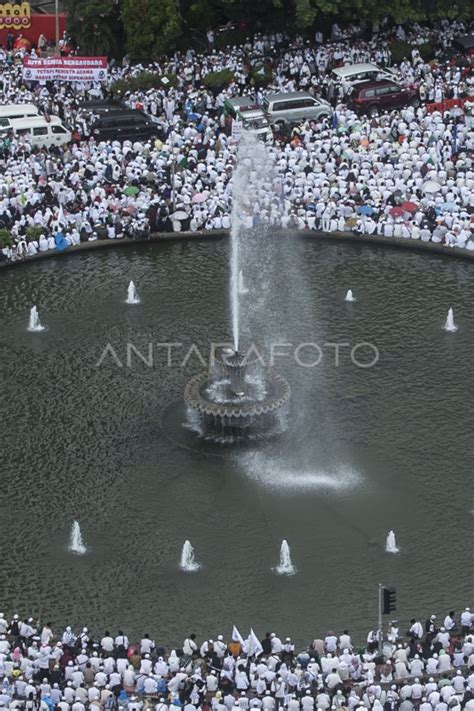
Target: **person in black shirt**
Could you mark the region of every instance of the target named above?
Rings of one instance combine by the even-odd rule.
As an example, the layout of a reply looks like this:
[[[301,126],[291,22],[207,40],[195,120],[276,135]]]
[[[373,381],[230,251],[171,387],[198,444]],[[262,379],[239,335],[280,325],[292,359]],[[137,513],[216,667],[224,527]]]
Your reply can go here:
[[[265,636],[265,639],[261,640],[261,644],[263,649],[263,654],[266,655],[270,655],[272,650],[271,649],[271,635],[268,631]]]

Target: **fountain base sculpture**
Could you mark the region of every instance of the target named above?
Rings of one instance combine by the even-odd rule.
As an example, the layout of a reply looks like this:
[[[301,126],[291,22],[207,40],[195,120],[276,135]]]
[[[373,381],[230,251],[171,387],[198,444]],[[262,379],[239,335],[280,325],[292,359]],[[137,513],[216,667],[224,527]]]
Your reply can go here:
[[[264,438],[281,433],[285,428],[286,412],[290,394],[290,386],[283,377],[262,366],[260,359],[239,353],[229,348],[223,348],[218,351],[210,369],[193,377],[186,385],[184,396],[191,428],[197,430],[202,437],[208,440],[224,443]]]

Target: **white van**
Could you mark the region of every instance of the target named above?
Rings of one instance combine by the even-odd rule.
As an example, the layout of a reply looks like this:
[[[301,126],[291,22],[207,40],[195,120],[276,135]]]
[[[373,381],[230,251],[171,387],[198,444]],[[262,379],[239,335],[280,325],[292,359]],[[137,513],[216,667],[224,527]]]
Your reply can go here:
[[[39,109],[33,104],[25,104],[21,105],[11,104],[0,106],[0,134],[4,134],[12,130],[11,120],[30,117],[39,117]]]
[[[58,117],[52,116],[48,122],[44,117],[33,117],[18,119],[11,119],[11,128],[15,136],[19,137],[24,136],[29,138],[31,145],[36,146],[43,146],[62,145],[71,141],[71,131],[64,126]]]
[[[37,106],[30,103],[23,104],[14,104],[0,105],[0,127],[2,124],[2,119],[16,119],[39,116],[39,110]]]
[[[379,80],[385,80],[396,81],[397,77],[396,71],[385,68],[381,68],[374,64],[370,63],[357,63],[355,64],[350,64],[339,67],[333,69],[331,74],[333,79],[337,81],[345,80],[352,84],[368,81]]]

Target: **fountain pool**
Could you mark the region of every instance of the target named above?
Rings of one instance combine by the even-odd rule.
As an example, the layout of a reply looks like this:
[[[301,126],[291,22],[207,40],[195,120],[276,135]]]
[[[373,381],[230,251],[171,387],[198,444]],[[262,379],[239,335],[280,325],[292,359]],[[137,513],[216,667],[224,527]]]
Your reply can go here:
[[[471,367],[474,338],[474,314],[465,296],[472,280],[472,265],[435,256],[355,244],[345,245],[311,241],[290,233],[262,239],[262,259],[272,248],[276,258],[256,310],[258,343],[264,346],[272,339],[291,344],[290,353],[303,341],[319,343],[324,355],[316,368],[297,367],[293,358],[277,358],[275,368],[292,386],[289,428],[279,439],[229,449],[199,440],[192,431],[161,428],[163,411],[181,399],[185,383],[204,368],[191,343],[205,353],[210,342],[230,341],[227,292],[230,245],[227,240],[170,242],[56,257],[0,273],[3,294],[8,294],[0,310],[0,348],[2,447],[2,489],[9,506],[0,521],[0,535],[9,554],[9,573],[0,582],[6,612],[40,613],[59,627],[67,622],[102,633],[104,622],[138,640],[145,630],[173,646],[193,630],[201,638],[226,634],[235,623],[246,637],[250,625],[260,637],[268,628],[306,644],[314,633],[347,626],[357,640],[373,622],[378,582],[397,587],[397,614],[402,626],[413,615],[462,608],[470,594],[462,542],[472,532],[472,503],[460,495],[472,482]],[[381,353],[377,365],[366,370],[352,365],[349,347],[341,348],[339,366],[328,343],[373,341]],[[87,555],[71,555],[66,548],[71,526],[71,501],[86,535]],[[193,543],[203,572],[186,575],[179,570],[179,554],[186,538]],[[296,576],[274,575],[281,540],[287,539],[298,570]],[[41,304],[41,319],[48,325],[47,338],[26,331],[25,316],[33,303]],[[133,273],[143,304],[133,309],[124,305],[124,288]],[[451,569],[450,585],[432,586],[431,560]],[[450,303],[461,327],[452,339],[439,326]],[[385,554],[387,520],[402,544],[400,555]],[[259,267],[258,258],[243,269],[250,302]],[[348,284],[361,299],[353,310],[343,303]],[[28,526],[18,526],[16,510],[28,512]],[[96,366],[109,343],[119,362],[109,354]],[[174,343],[169,366],[166,343]],[[56,584],[38,586],[38,580],[52,580]],[[196,614],[195,599],[206,601]],[[430,515],[420,516],[420,500]]]

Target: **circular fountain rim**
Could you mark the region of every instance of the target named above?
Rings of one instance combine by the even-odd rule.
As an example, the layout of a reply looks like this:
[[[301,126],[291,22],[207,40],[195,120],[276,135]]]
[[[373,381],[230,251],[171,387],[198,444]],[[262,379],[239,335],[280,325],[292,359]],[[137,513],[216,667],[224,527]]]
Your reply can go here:
[[[215,403],[204,398],[201,391],[203,386],[216,382],[217,378],[204,371],[192,377],[186,384],[184,392],[184,400],[191,408],[207,415],[214,415],[220,417],[234,418],[258,416],[270,413],[282,407],[290,398],[290,387],[288,383],[281,375],[268,372],[264,375],[263,380],[270,384],[274,390],[274,394],[269,398],[260,402],[248,402],[227,404],[223,403]]]

